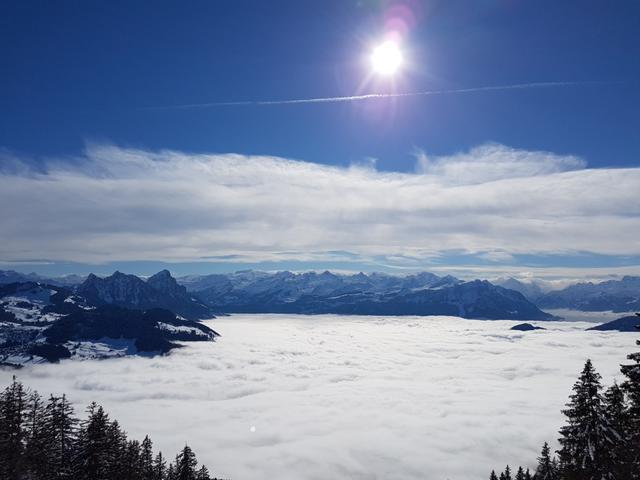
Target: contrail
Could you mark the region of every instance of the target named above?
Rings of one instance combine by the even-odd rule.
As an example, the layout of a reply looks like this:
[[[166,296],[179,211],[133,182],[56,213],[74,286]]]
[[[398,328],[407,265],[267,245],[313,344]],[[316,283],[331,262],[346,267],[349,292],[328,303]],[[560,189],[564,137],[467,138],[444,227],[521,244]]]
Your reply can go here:
[[[151,107],[146,107],[152,109],[187,109],[234,106],[259,106],[282,105],[328,103],[335,103],[387,98],[394,98],[428,96],[473,93],[484,92],[559,87],[575,86],[593,84],[599,84],[604,82],[541,82],[467,88],[455,89],[433,90],[413,92],[387,93],[375,93],[347,96],[323,97],[296,99],[272,100],[240,101],[187,104],[182,104],[169,106]]]

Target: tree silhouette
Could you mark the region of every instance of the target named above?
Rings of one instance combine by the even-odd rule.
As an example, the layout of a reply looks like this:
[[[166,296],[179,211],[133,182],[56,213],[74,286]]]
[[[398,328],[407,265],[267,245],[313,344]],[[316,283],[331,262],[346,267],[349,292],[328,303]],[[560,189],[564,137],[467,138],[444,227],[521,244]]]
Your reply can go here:
[[[197,459],[190,447],[186,445],[177,456],[175,465],[168,465],[160,452],[154,457],[151,440],[147,435],[142,442],[128,438],[117,422],[111,420],[102,407],[95,403],[90,404],[86,411],[87,418],[81,422],[75,417],[73,408],[64,395],[60,397],[51,396],[45,405],[37,392],[30,392],[14,378],[12,382],[0,395],[0,479],[5,480],[212,480],[205,465],[197,470]]]

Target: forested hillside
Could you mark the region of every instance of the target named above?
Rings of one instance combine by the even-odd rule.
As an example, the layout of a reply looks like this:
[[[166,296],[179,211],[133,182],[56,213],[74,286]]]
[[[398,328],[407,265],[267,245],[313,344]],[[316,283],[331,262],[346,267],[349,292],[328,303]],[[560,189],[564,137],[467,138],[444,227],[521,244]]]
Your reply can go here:
[[[5,480],[213,480],[206,466],[199,466],[194,452],[186,444],[172,462],[160,453],[154,454],[151,439],[147,436],[141,441],[129,439],[117,420],[112,420],[100,405],[93,403],[86,408],[86,417],[81,420],[76,416],[72,405],[65,396],[50,396],[46,401],[35,391],[31,391],[15,379],[0,395],[0,479]]]

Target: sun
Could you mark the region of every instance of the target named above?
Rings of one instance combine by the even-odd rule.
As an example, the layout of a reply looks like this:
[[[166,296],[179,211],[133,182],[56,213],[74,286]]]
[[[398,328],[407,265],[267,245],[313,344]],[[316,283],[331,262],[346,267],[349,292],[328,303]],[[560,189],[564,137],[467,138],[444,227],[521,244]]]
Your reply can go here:
[[[371,63],[374,71],[379,74],[389,76],[393,75],[401,68],[403,61],[403,55],[397,43],[391,40],[387,40],[374,49],[371,55]]]

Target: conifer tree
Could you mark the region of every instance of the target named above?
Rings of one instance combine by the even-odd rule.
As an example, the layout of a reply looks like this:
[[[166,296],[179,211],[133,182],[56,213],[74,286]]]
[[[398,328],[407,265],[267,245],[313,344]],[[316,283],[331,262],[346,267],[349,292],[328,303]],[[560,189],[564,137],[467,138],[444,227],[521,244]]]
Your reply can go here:
[[[40,479],[46,477],[50,472],[48,449],[48,442],[45,418],[44,402],[37,392],[33,392],[30,396],[28,401],[26,425],[25,468],[27,477]]]
[[[130,440],[126,442],[125,452],[123,460],[124,468],[124,473],[122,476],[122,480],[140,480],[142,476],[142,471],[140,459],[140,451],[141,447],[139,442],[136,440]]]
[[[11,385],[4,390],[0,397],[0,478],[8,480],[19,480],[22,475],[22,458],[24,451],[24,437],[23,422],[25,422],[26,416],[27,393],[21,383],[17,381],[14,375]]]
[[[196,456],[188,445],[186,445],[176,458],[176,480],[195,480],[195,476],[197,464]]]
[[[621,387],[616,382],[604,393],[604,410],[609,425],[612,430],[614,443],[611,447],[608,457],[609,463],[606,468],[612,478],[616,479],[621,478],[631,478],[631,462],[628,438],[630,430],[625,396]]]
[[[490,480],[498,480],[498,478],[495,472],[495,470],[492,470],[491,474],[490,475]]]
[[[631,479],[635,480],[640,479],[640,352],[634,352],[626,357],[633,363],[621,365],[621,371],[626,378],[622,385],[622,388],[626,394],[628,399],[628,425],[627,440],[628,463],[631,471]],[[640,346],[640,339],[635,343]]]
[[[590,360],[587,360],[578,380],[574,385],[567,408],[563,412],[567,418],[567,424],[561,428],[559,441],[562,447],[559,452],[560,458],[560,469],[563,475],[570,479],[583,480],[599,480],[610,477],[606,467],[611,463],[609,457],[615,441],[615,435],[608,423],[604,410],[601,393],[600,375],[596,372]]]
[[[535,475],[535,480],[556,480],[559,478],[557,474],[557,469],[555,465],[554,459],[551,458],[550,447],[546,441],[543,445],[540,456],[538,458],[538,464]]]
[[[208,470],[206,466],[203,465],[197,472],[196,475],[196,480],[211,480],[211,478]]]
[[[176,468],[172,462],[168,466],[166,475],[165,479],[168,480],[175,480],[177,479],[176,472]]]
[[[153,468],[153,480],[164,480],[166,477],[166,472],[167,468],[165,459],[163,457],[160,451],[154,459]]]
[[[154,480],[153,460],[153,456],[152,443],[148,436],[145,436],[140,449],[140,460],[141,476],[142,480]]]
[[[525,474],[523,468],[520,466],[517,471],[515,476],[515,480],[525,480]]]
[[[509,465],[507,465],[504,472],[504,480],[512,480],[511,471]]]
[[[512,480],[511,474],[511,470],[508,464],[505,469],[500,475],[499,479],[502,480]]]
[[[103,408],[93,402],[87,409],[87,418],[80,425],[66,396],[51,396],[45,404],[37,392],[30,392],[14,378],[12,384],[0,393],[0,480],[211,480],[207,467],[202,466],[198,471],[196,456],[187,445],[177,456],[175,463],[166,468],[166,463],[160,452],[154,459],[151,439],[147,436],[142,443],[135,440],[129,440],[117,421],[110,421]]]
[[[49,461],[49,465],[56,473],[55,478],[60,480],[72,478],[74,473],[74,458],[77,441],[77,425],[78,421],[74,414],[73,408],[67,400],[65,394],[60,397],[50,396],[45,409],[45,426],[48,445]]]
[[[90,478],[96,480],[109,480],[112,473],[112,459],[109,454],[110,454],[109,428],[110,424],[108,417],[101,406],[98,406],[94,401],[87,409],[88,417],[81,427],[79,438],[80,447],[78,452],[77,469],[84,478]]]
[[[616,382],[604,392],[604,411],[610,425],[616,432],[618,437],[624,437],[628,429],[628,417],[626,403],[624,393],[622,389]]]
[[[620,387],[615,382],[602,396],[601,391],[600,377],[589,360],[585,364],[578,380],[574,385],[567,408],[563,412],[567,417],[567,423],[560,431],[560,462],[551,455],[549,446],[546,442],[538,459],[538,464],[534,475],[527,469],[524,473],[524,480],[606,480],[640,480],[640,351],[628,356],[634,363],[621,366],[621,371],[627,378]],[[522,473],[519,468],[515,480],[521,480]],[[503,472],[499,479],[505,479],[508,472]],[[496,474],[492,471],[491,480],[495,480]]]

